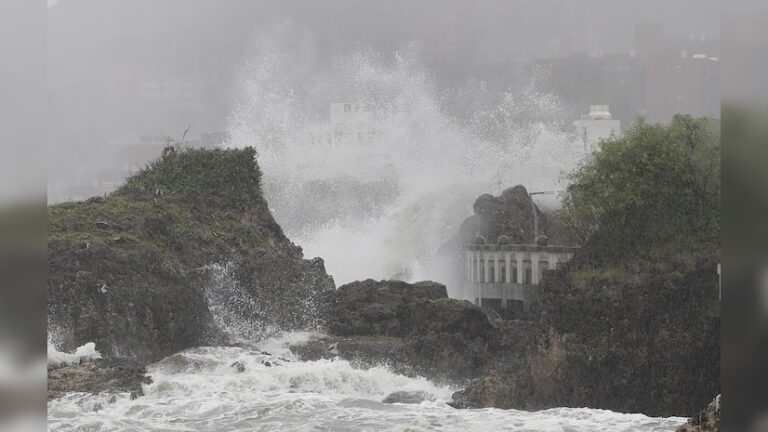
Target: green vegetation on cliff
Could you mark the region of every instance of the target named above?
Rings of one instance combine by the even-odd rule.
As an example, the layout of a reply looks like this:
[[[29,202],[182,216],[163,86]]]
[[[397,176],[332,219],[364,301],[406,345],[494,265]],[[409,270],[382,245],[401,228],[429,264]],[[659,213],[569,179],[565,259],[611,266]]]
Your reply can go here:
[[[603,142],[593,159],[572,174],[561,217],[582,237],[583,247],[565,270],[549,273],[542,283],[542,323],[549,335],[543,358],[567,353],[557,370],[558,391],[569,395],[563,402],[627,411],[636,410],[655,415],[691,415],[719,392],[719,316],[716,266],[719,261],[720,223],[720,142],[713,121],[678,115],[668,126],[639,123],[621,138]]]
[[[127,180],[126,184],[108,196],[54,205],[48,208],[48,237],[49,259],[48,300],[49,316],[65,350],[89,342],[96,342],[98,350],[108,356],[132,357],[142,361],[154,360],[184,348],[201,344],[223,337],[211,316],[208,290],[213,282],[210,265],[219,264],[228,270],[226,296],[237,295],[235,312],[245,320],[259,321],[277,328],[306,328],[317,315],[313,310],[312,300],[324,291],[333,288],[333,282],[325,273],[322,260],[303,261],[301,249],[290,242],[274,220],[262,195],[259,170],[253,149],[173,149],[169,147],[158,160]]]
[[[719,141],[712,121],[679,116],[668,126],[640,123],[622,137],[603,142],[594,158],[573,173],[558,221],[580,238],[581,248],[563,269],[545,271],[540,287],[539,318],[531,324],[509,321],[502,335],[503,345],[516,349],[499,350],[487,370],[465,390],[453,395],[456,406],[540,409],[561,406],[601,408],[624,412],[641,412],[652,416],[693,415],[719,392],[720,370],[720,342],[717,264],[719,260],[720,214]]]
[[[702,258],[710,258],[719,253],[720,211],[720,141],[712,121],[707,119],[695,119],[688,116],[676,116],[669,126],[647,124],[641,121],[622,137],[602,142],[593,159],[571,174],[571,183],[565,194],[561,219],[584,246],[582,257],[595,264],[606,266],[624,265],[630,260],[641,260],[655,266],[682,267],[689,268]]]
[[[237,149],[190,149],[176,150],[168,146],[162,157],[137,174],[133,176],[119,189],[118,194],[144,198],[161,197],[167,199],[173,199],[178,202],[189,202],[202,203],[222,210],[241,211],[260,205],[263,200],[261,193],[261,173],[255,161],[255,152],[254,148]]]
[[[250,148],[241,150],[213,150],[191,149],[164,152],[164,156],[127,180],[126,184],[109,196],[92,198],[86,201],[59,204],[48,207],[49,241],[77,241],[88,247],[96,242],[126,253],[149,251],[162,259],[157,263],[169,272],[183,274],[185,265],[201,266],[225,254],[248,255],[266,242],[281,236],[279,229],[244,223],[242,217],[247,209],[261,209],[265,207],[259,184],[260,172],[255,163],[255,151]]]

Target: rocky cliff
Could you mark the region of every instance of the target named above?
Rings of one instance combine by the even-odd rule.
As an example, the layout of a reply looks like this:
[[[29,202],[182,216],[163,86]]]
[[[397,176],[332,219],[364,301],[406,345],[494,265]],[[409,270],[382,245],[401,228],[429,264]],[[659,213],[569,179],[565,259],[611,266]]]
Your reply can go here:
[[[49,319],[63,350],[70,350],[87,342],[96,342],[96,347],[106,358],[125,357],[144,363],[156,360],[185,348],[224,340],[227,336],[214,322],[210,305],[217,269],[226,268],[231,284],[240,288],[242,297],[231,303],[250,307],[237,307],[227,312],[286,330],[316,327],[324,314],[321,301],[334,287],[333,280],[326,274],[322,259],[304,260],[301,249],[289,241],[273,218],[261,193],[261,178],[253,149],[227,150],[167,149],[161,158],[128,180],[124,186],[108,196],[50,206],[48,210],[49,277],[47,290]]]

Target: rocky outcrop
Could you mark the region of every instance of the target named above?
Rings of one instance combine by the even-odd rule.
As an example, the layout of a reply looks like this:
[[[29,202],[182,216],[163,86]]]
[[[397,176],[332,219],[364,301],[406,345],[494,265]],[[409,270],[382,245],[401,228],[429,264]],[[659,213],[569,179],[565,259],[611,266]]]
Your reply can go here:
[[[716,393],[719,388],[719,319],[701,312],[707,310],[709,286],[717,283],[714,267],[704,264],[696,270],[681,276],[642,276],[637,272],[629,279],[620,273],[596,274],[582,270],[558,270],[547,273],[541,285],[541,314],[536,321],[525,324],[518,322],[495,323],[494,328],[506,327],[498,333],[497,348],[481,375],[453,397],[453,405],[461,408],[544,409],[561,406],[585,406],[624,412],[640,412],[654,416],[689,416],[706,403],[706,394]]]
[[[130,393],[132,398],[143,395],[142,385],[151,383],[151,379],[147,376],[145,367],[141,364],[128,359],[99,359],[75,365],[69,365],[57,368],[48,369],[48,400],[69,392],[108,393]]]
[[[67,351],[91,341],[106,358],[130,358],[142,363],[154,361],[189,347],[210,343],[226,343],[226,335],[214,324],[210,304],[212,286],[225,284],[240,296],[227,313],[238,319],[257,321],[285,330],[317,328],[327,313],[327,297],[334,287],[333,280],[326,274],[322,259],[304,260],[301,249],[289,241],[273,218],[261,193],[260,172],[255,161],[255,151],[251,148],[236,150],[185,150],[165,151],[161,159],[131,178],[114,193],[82,202],[64,203],[48,207],[48,310],[50,322],[57,328],[59,350]],[[226,281],[211,263],[227,268]]]
[[[343,285],[333,295],[328,329],[334,335],[291,348],[304,359],[331,358],[338,356],[362,365],[387,364],[400,373],[429,376],[434,379],[448,381],[460,381],[476,376],[489,359],[493,340],[493,331],[488,318],[482,310],[469,302],[447,298],[445,286],[432,282],[407,283],[399,281],[379,281],[367,280]]]
[[[333,295],[333,307],[330,317],[328,327],[332,334],[341,336],[362,335],[393,336],[403,336],[409,332],[410,322],[410,313],[409,308],[415,303],[448,298],[445,286],[432,282],[423,282],[412,284],[399,281],[378,281],[370,280],[355,282],[341,286]]]
[[[484,194],[477,198],[473,206],[474,214],[466,219],[460,227],[460,238],[463,243],[474,242],[479,235],[488,242],[495,244],[500,240],[518,244],[530,244],[534,242],[534,210],[538,219],[538,235],[547,237],[549,241],[559,244],[570,244],[568,237],[551,219],[549,215],[541,211],[532,201],[526,188],[520,185],[504,190],[499,197],[488,194]]]
[[[718,395],[708,406],[695,416],[690,419],[683,425],[677,429],[677,432],[720,432],[721,408],[721,395]]]
[[[427,400],[430,400],[430,396],[428,393],[420,391],[399,391],[390,394],[382,400],[383,403],[387,403],[392,404],[392,403],[411,404],[418,404]]]

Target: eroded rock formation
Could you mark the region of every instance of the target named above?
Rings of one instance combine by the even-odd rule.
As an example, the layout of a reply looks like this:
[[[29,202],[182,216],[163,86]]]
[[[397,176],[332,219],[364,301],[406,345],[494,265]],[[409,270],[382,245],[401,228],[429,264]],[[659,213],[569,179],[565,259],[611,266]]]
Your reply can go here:
[[[255,160],[255,151],[251,148],[238,150],[180,150],[165,153],[161,159],[128,180],[126,184],[108,196],[50,206],[48,210],[49,248],[48,310],[51,323],[57,327],[60,349],[67,351],[92,341],[105,358],[128,358],[144,363],[154,361],[189,347],[216,342],[226,342],[226,338],[213,323],[209,303],[213,275],[211,264],[227,265],[230,285],[236,285],[243,298],[232,299],[233,309],[228,312],[249,320],[258,320],[284,330],[316,328],[326,313],[322,310],[327,294],[334,289],[333,280],[326,274],[322,259],[304,260],[301,249],[289,241],[273,218],[261,193],[260,173]]]

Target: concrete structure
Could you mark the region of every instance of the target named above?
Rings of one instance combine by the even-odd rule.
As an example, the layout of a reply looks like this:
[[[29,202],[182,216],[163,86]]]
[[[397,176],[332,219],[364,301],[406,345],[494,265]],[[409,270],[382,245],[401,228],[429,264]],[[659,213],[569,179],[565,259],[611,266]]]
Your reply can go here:
[[[586,153],[591,153],[596,150],[597,144],[602,140],[617,137],[621,134],[620,120],[613,120],[608,105],[591,105],[589,114],[582,116],[582,119],[573,122],[576,135],[581,139]]]
[[[538,299],[538,287],[544,270],[555,269],[571,259],[577,247],[515,244],[509,244],[506,236],[501,236],[496,244],[486,244],[481,239],[464,246],[465,256],[466,274],[464,290],[464,297],[485,308],[494,310],[504,316],[515,316],[535,309]]]

